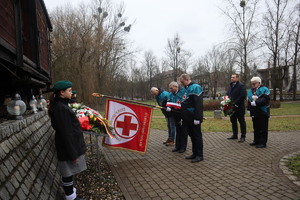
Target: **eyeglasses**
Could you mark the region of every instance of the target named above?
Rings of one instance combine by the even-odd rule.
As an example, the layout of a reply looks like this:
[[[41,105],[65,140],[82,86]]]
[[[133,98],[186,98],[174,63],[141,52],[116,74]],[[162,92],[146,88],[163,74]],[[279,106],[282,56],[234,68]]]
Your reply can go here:
[[[250,85],[256,85],[258,83],[253,83]]]

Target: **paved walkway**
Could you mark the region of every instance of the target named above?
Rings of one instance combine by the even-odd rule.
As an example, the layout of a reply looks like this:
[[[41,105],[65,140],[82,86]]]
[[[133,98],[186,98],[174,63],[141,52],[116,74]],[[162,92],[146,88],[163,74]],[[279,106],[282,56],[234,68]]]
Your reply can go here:
[[[225,139],[231,135],[230,133],[204,133],[204,161],[197,163],[191,163],[183,157],[191,154],[191,144],[190,139],[187,151],[183,154],[170,152],[173,147],[166,147],[162,143],[167,137],[166,131],[152,130],[149,139],[148,152],[144,155],[117,150],[104,149],[105,155],[120,186],[126,200],[134,199],[161,199],[165,200],[170,199],[193,199],[216,200],[220,199],[255,200],[259,199],[264,200],[300,200],[300,187],[291,182],[282,172],[279,166],[279,161],[283,156],[295,151],[300,151],[300,131],[284,132],[270,132],[269,135],[268,147],[264,149],[258,149],[249,145],[253,138],[253,134],[248,134],[245,143],[240,143]]]

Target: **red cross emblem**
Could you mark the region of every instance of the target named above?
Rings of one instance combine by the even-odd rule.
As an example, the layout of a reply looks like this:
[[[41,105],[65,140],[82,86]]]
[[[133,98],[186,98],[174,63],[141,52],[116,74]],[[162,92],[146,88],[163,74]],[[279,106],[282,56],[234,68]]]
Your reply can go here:
[[[131,113],[123,113],[116,117],[115,122],[115,126],[116,132],[120,137],[125,138],[129,138],[133,137],[136,133],[138,129],[138,124],[137,117]]]

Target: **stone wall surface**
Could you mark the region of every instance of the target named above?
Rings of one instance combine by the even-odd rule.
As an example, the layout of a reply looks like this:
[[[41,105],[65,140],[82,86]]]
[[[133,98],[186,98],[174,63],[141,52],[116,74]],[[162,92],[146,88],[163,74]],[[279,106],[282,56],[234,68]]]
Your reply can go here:
[[[60,199],[62,195],[60,183],[60,176],[57,167],[57,159],[55,150],[54,135],[54,130],[52,129],[50,120],[46,112],[43,111],[36,114],[28,115],[22,120],[12,120],[6,121],[0,124],[0,199],[7,200],[14,199],[19,200],[28,199],[32,200],[37,199],[41,200]]]

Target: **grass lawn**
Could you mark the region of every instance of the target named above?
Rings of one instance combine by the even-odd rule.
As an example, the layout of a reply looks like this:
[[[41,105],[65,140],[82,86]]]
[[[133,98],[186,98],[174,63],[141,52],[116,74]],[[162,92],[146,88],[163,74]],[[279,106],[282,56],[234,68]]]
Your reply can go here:
[[[300,130],[300,117],[287,118],[283,118],[279,117],[281,118],[270,118],[269,123],[269,131],[285,131],[296,130]],[[232,131],[229,117],[227,117],[222,120],[209,118],[209,119],[204,120],[202,124],[202,131],[205,132],[230,132]],[[167,126],[166,121],[164,118],[152,118],[151,124],[151,128],[163,130],[167,130]],[[247,132],[253,132],[252,121],[251,119],[246,119],[247,128]]]
[[[292,171],[294,174],[295,175],[298,177],[300,177],[300,155],[297,155],[297,156],[290,158],[287,164],[288,164],[288,166]]]
[[[281,103],[281,107],[280,108],[272,109],[270,110],[271,114],[271,116],[274,115],[272,116],[281,115],[300,115],[300,102],[296,102],[298,103]]]

